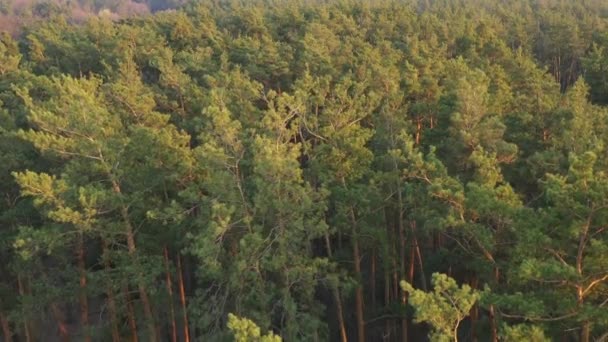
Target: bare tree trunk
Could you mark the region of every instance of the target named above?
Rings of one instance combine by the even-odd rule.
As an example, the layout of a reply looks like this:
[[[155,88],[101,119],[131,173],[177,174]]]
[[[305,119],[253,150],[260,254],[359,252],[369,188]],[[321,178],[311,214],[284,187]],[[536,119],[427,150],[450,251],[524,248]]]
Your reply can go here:
[[[70,337],[67,325],[65,323],[65,317],[62,311],[61,311],[56,303],[51,303],[50,307],[52,313],[54,317],[57,322],[59,333],[62,341],[66,342],[70,342]]]
[[[402,222],[400,222],[399,227],[400,251],[400,271],[402,279],[405,279],[406,275],[406,241]],[[404,314],[401,321],[401,340],[404,342],[408,342],[408,317]],[[407,293],[401,289],[401,302],[404,307],[407,305]]]
[[[361,270],[361,256],[359,247],[357,223],[354,209],[351,205],[349,209],[351,224],[351,231],[352,249],[354,266],[355,276],[358,282],[355,291],[355,305],[357,328],[358,335],[357,337],[359,342],[365,342],[365,331],[364,308],[363,288]],[[342,185],[346,190],[346,184],[344,179],[342,179]]]
[[[177,342],[177,330],[175,316],[175,311],[173,298],[172,281],[170,272],[168,250],[166,246],[164,248],[164,255],[166,278],[166,283],[169,301],[170,314],[171,336],[171,342]]]
[[[416,120],[416,125],[415,142],[416,146],[419,146],[421,142],[422,123],[422,120],[419,116]]]
[[[410,284],[413,284],[414,280],[416,258],[415,249],[413,245],[411,245],[410,248],[409,264],[408,265],[407,279]],[[405,341],[409,339],[409,318],[405,317],[402,322],[405,326],[405,329],[403,329],[403,340]],[[409,294],[404,291],[403,292],[402,302],[404,306],[407,306],[409,298],[408,299]],[[404,262],[405,264],[405,259]]]
[[[385,208],[384,212],[386,224],[386,233],[388,237],[387,242],[389,245],[391,258],[390,263],[392,267],[392,270],[386,267],[385,272],[385,308],[389,308],[392,300],[398,297],[397,293],[398,279],[397,272],[398,272],[396,263],[395,237],[394,227],[387,209]],[[396,321],[389,317],[386,321],[384,341],[389,341],[393,340],[392,336],[396,333]],[[386,266],[389,262],[388,260],[385,264]]]
[[[130,299],[129,290],[128,286],[125,286],[123,290],[125,298],[127,309],[127,313],[129,326],[131,331],[131,338],[132,342],[138,342],[138,336],[137,325],[134,311],[133,306]]]
[[[55,301],[51,301],[49,307],[50,307],[51,313],[57,324],[59,335],[62,341],[66,342],[70,342],[70,335],[69,331],[68,326],[65,322],[65,315],[58,305]],[[49,279],[48,274],[43,267],[41,270],[41,275],[43,280],[48,281]]]
[[[10,329],[10,326],[8,320],[5,315],[1,311],[0,313],[0,324],[3,332],[4,340],[6,342],[11,342],[13,341],[12,337],[13,335]]]
[[[476,327],[478,319],[479,313],[479,308],[477,303],[475,303],[471,308],[470,312],[471,328],[471,341],[473,342],[477,342],[478,338],[477,337]],[[471,283],[471,287],[474,289],[478,289],[478,280],[476,276],[475,275]]]
[[[415,264],[416,258],[415,249],[413,245],[411,245],[410,248],[410,258],[408,274],[408,281],[412,284],[413,284],[415,271]]]
[[[415,250],[419,265],[422,285],[423,290],[426,292],[427,290],[427,285],[426,278],[423,266],[423,262],[419,245],[415,230],[416,226],[416,222],[412,221],[410,227],[411,225],[412,236],[414,243]]]
[[[489,307],[489,316],[492,342],[498,342],[498,329],[496,319],[495,308],[493,304],[492,303]],[[500,279],[500,274],[497,266],[495,266],[494,269],[494,280],[497,284],[498,283]]]
[[[386,308],[388,308],[390,304],[391,296],[391,283],[389,270],[386,268],[384,271],[384,304]],[[385,336],[390,336],[392,320],[390,318],[386,319],[385,330]]]
[[[583,274],[583,261],[584,253],[588,240],[589,230],[591,223],[591,217],[589,217],[586,223],[583,228],[579,234],[579,242],[576,261],[576,267],[577,273],[581,278]],[[590,321],[583,321],[581,326],[580,339],[581,342],[589,342],[590,336]],[[582,286],[578,286],[577,291],[577,304],[580,308],[584,302],[584,294]]]
[[[494,342],[498,342],[498,337],[496,320],[495,313],[495,309],[493,304],[492,303],[489,307],[489,317],[490,321],[491,337],[491,341]]]
[[[115,299],[113,290],[111,280],[106,282],[106,290],[108,309],[112,338],[112,342],[120,342],[120,336],[118,328],[117,317],[117,312]],[[107,242],[103,237],[101,241],[102,245],[102,252],[103,264],[106,272],[109,272],[111,267],[110,262],[107,256],[108,251]]]
[[[355,229],[353,229],[353,258],[356,278],[357,278],[359,283],[356,288],[355,295],[356,317],[357,322],[358,342],[365,342],[365,330],[364,311],[363,288],[361,284],[361,270],[360,259],[361,259],[358,240]]]
[[[347,342],[348,340],[344,322],[343,313],[343,309],[341,300],[340,291],[336,284],[332,289],[333,294],[336,306],[337,317],[338,321],[340,334],[341,338],[341,342]],[[325,239],[328,256],[331,260],[332,256],[332,252],[330,240],[328,234],[325,234]]]
[[[89,314],[87,292],[86,294],[87,282],[86,269],[85,256],[84,237],[81,231],[79,235],[78,246],[78,265],[79,275],[80,293],[79,297],[80,307],[80,317],[82,326],[84,330],[84,342],[92,342],[89,329]]]
[[[370,298],[371,302],[371,308],[372,312],[375,311],[376,307],[376,250],[374,249],[373,248],[370,263],[370,290],[371,294]]]
[[[30,325],[29,321],[26,316],[24,319],[24,331],[25,341],[27,342],[31,342],[32,338],[30,330]],[[19,296],[24,296],[25,294],[25,288],[21,277],[18,273],[17,277],[18,285]]]
[[[116,308],[116,304],[112,288],[108,285],[106,290],[108,298],[107,297],[109,315],[110,317],[111,332],[112,336],[112,342],[120,342],[120,336],[117,323]]]
[[[138,289],[144,312],[145,319],[148,326],[149,336],[150,341],[155,342],[159,341],[158,337],[159,335],[155,322],[152,307],[148,295],[146,287],[143,280],[143,275],[139,266],[139,262],[136,253],[136,247],[134,231],[129,216],[127,207],[123,205],[120,207],[123,221],[125,225],[125,232],[127,239],[127,246],[129,255],[133,258],[136,264],[138,281]],[[122,193],[119,183],[116,180],[112,179],[113,191],[118,194]]]
[[[149,336],[150,341],[154,342],[159,341],[158,338],[157,328],[155,322],[151,305],[148,295],[146,287],[143,281],[143,276],[139,267],[139,262],[136,261],[138,270],[136,270],[138,279],[138,290],[148,328]],[[134,232],[128,217],[127,209],[123,206],[122,211],[123,219],[125,220],[127,240],[128,251],[131,256],[137,259]]]
[[[184,340],[186,342],[190,342],[189,328],[185,292],[182,268],[181,257],[178,253],[177,259],[178,273],[178,279],[180,294],[180,300],[182,307],[183,322]]]

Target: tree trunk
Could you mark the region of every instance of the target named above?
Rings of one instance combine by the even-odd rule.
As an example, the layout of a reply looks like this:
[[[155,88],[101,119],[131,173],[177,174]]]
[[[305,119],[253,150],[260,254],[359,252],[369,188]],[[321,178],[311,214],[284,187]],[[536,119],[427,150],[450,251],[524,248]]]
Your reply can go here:
[[[51,311],[54,317],[57,322],[59,333],[61,340],[65,342],[69,342],[70,340],[70,336],[68,328],[66,324],[65,323],[65,316],[56,303],[51,303],[50,305]]]
[[[477,337],[476,327],[478,319],[479,313],[479,308],[477,303],[475,303],[471,308],[470,313],[471,329],[470,327],[471,333],[471,341],[473,342],[477,342],[478,338]],[[475,275],[471,283],[471,287],[474,289],[478,289],[478,280],[476,276]]]
[[[92,342],[89,329],[89,317],[88,300],[86,291],[87,285],[86,268],[85,257],[84,236],[81,231],[79,235],[78,246],[78,265],[79,275],[80,293],[79,297],[80,307],[80,318],[81,322],[84,332],[84,342]]]
[[[410,258],[408,274],[408,280],[410,284],[413,284],[415,271],[415,264],[416,258],[415,249],[413,245],[411,245],[410,248]]]
[[[384,274],[384,302],[385,308],[388,308],[390,304],[391,296],[391,284],[390,275],[389,271],[387,267],[385,267]],[[390,318],[386,319],[385,330],[385,336],[389,337],[391,330],[392,320],[393,319]],[[386,338],[385,341],[387,340]]]
[[[170,314],[171,336],[171,342],[177,342],[177,329],[176,325],[174,303],[173,298],[172,281],[170,272],[168,250],[166,246],[164,248],[164,255],[166,278],[166,283],[169,301]]]
[[[418,146],[420,145],[421,141],[422,124],[422,120],[421,118],[417,118],[416,121],[416,126],[415,141],[415,145]]]
[[[59,305],[54,301],[51,301],[49,307],[50,307],[51,313],[57,324],[58,331],[60,337],[63,342],[70,342],[70,335],[69,331],[68,326],[65,322],[65,316],[64,312],[60,309]],[[41,279],[48,282],[49,278],[48,274],[45,268],[41,268]]]
[[[143,281],[143,274],[137,256],[137,249],[135,243],[135,234],[129,216],[129,212],[126,206],[122,205],[121,204],[120,211],[125,227],[125,234],[127,237],[127,249],[136,266],[137,280],[137,287],[144,311],[144,315],[148,326],[148,331],[150,335],[150,341],[156,342],[159,341],[160,329],[158,329],[155,322],[152,308],[146,287]],[[112,182],[112,190],[118,194],[122,194],[122,191],[118,182],[110,172],[107,173]]]
[[[108,280],[106,286],[106,291],[108,308],[111,330],[112,338],[112,342],[120,342],[120,336],[118,328],[116,303],[112,287],[111,278],[109,282]],[[104,267],[106,272],[110,272],[110,262],[107,256],[108,250],[107,245],[107,241],[102,238],[102,255]]]
[[[139,262],[136,260],[138,270],[136,270],[138,279],[138,291],[143,308],[146,321],[148,326],[149,340],[154,342],[159,341],[158,338],[157,328],[155,322],[151,305],[148,295],[146,287],[143,281],[143,275],[139,267]],[[128,217],[127,209],[123,207],[122,210],[122,214],[126,225],[127,243],[129,255],[137,259],[136,250],[135,239],[132,227]]]
[[[579,235],[579,242],[576,261],[576,267],[577,273],[581,278],[583,274],[583,261],[584,253],[588,240],[589,230],[591,223],[591,217],[589,217],[586,223],[583,227]],[[581,326],[580,339],[581,342],[589,342],[590,336],[590,321],[584,321]],[[577,301],[577,306],[582,307],[584,300],[584,295],[582,286],[578,286]]]
[[[391,260],[384,263],[385,267],[385,280],[384,301],[385,309],[388,309],[393,299],[398,297],[395,294],[395,283],[397,268],[395,259],[396,253],[394,244],[395,236],[394,228],[387,209],[385,207],[384,212],[386,226],[387,242],[389,245],[386,249],[390,248],[390,252]],[[395,331],[396,331],[396,324],[395,320],[391,318],[387,318],[386,320],[384,341],[391,341]],[[389,261],[392,268],[388,267]]]
[[[410,227],[411,225],[412,236],[414,243],[415,250],[419,265],[421,278],[422,288],[426,293],[427,290],[427,285],[426,278],[423,266],[423,262],[420,249],[415,231],[416,223],[415,221],[412,221]]]
[[[358,337],[358,342],[365,342],[365,332],[364,309],[364,304],[362,280],[361,269],[361,257],[359,247],[357,227],[355,214],[352,206],[350,209],[350,214],[352,233],[353,257],[355,276],[358,283],[355,292],[355,301],[356,317]]]
[[[178,279],[180,294],[180,300],[182,307],[183,322],[184,340],[186,342],[190,341],[189,329],[186,300],[184,284],[183,277],[181,257],[178,253],[177,259],[178,273]]]
[[[338,288],[336,287],[333,292],[336,303],[337,314],[340,333],[341,342],[347,342],[348,340],[344,322],[343,315],[343,310],[341,300],[340,292]]]
[[[120,334],[118,329],[116,312],[116,305],[112,288],[109,285],[106,290],[108,298],[107,300],[108,304],[108,310],[110,317],[110,321],[112,338],[112,342],[120,342]]]
[[[128,210],[126,206],[122,205],[121,208],[121,213],[125,226],[125,232],[127,239],[127,246],[129,255],[133,258],[135,263],[136,263],[138,283],[138,289],[144,312],[145,319],[148,326],[149,340],[155,342],[159,341],[158,337],[159,335],[155,322],[153,312],[146,287],[143,281],[143,275],[139,266],[139,262],[136,253],[136,248],[134,231],[128,214]],[[113,189],[116,194],[121,194],[121,188],[117,181],[112,180]]]
[[[372,312],[375,312],[376,306],[376,250],[374,249],[373,248],[370,263],[370,292],[371,308]]]
[[[399,227],[400,251],[400,271],[402,279],[405,279],[406,275],[406,241],[402,222],[400,222]],[[406,315],[404,314],[401,321],[401,340],[404,342],[408,342],[408,320]],[[404,307],[407,305],[407,293],[401,289],[401,302]]]
[[[344,322],[342,305],[340,292],[337,285],[333,285],[332,290],[336,306],[336,310],[339,327],[341,342],[347,342],[348,340]],[[328,257],[331,259],[333,254],[332,252],[330,240],[328,234],[325,234],[325,239]]]
[[[492,303],[489,307],[489,315],[491,334],[492,342],[498,342],[498,329],[496,320],[495,309],[493,304]],[[497,266],[495,266],[494,269],[494,280],[497,285],[500,279],[500,274],[499,270]]]
[[[354,234],[353,239],[353,259],[354,263],[355,273],[358,283],[355,294],[356,318],[357,322],[358,342],[365,342],[365,330],[364,311],[363,288],[361,284],[362,277],[361,272],[360,257],[361,259],[359,248],[358,239]],[[356,234],[356,230],[355,232],[353,228],[353,233]]]
[[[31,342],[32,338],[30,330],[30,326],[29,321],[26,316],[25,318],[24,316],[24,331],[25,341],[27,342]],[[23,282],[20,275],[18,273],[17,278],[19,295],[24,297],[25,293],[25,290]]]
[[[413,284],[414,279],[415,265],[416,257],[414,245],[410,245],[410,252],[408,268],[407,279],[410,284]],[[402,335],[403,341],[409,340],[409,317],[406,316],[402,322],[404,329],[402,326]],[[402,302],[404,306],[408,306],[408,298],[409,294],[404,291],[403,292]]]
[[[129,290],[128,286],[125,286],[123,290],[125,298],[127,310],[128,320],[129,325],[131,332],[131,338],[132,342],[138,342],[138,336],[137,325],[134,311],[133,306],[130,299]]]
[[[496,321],[494,305],[492,303],[489,307],[489,314],[491,334],[491,341],[494,342],[498,342],[497,324]]]
[[[3,332],[4,340],[6,342],[11,342],[13,341],[12,336],[12,332],[11,332],[9,323],[6,317],[3,313],[4,312],[0,312],[0,324]]]

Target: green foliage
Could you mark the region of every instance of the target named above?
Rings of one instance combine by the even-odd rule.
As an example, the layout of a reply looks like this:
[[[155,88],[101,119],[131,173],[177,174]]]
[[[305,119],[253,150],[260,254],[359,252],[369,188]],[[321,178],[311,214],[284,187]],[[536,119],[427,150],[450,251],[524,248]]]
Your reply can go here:
[[[273,331],[266,335],[262,335],[259,327],[252,321],[248,319],[244,318],[240,318],[232,314],[228,314],[228,321],[227,325],[234,335],[236,342],[279,342],[283,340],[280,337],[273,334]]]
[[[536,326],[523,324],[519,324],[510,327],[506,326],[503,333],[503,340],[507,342],[527,341],[534,342],[547,342],[551,340],[545,336],[543,330]]]
[[[436,341],[443,341],[458,340],[458,328],[462,320],[468,316],[470,310],[479,299],[481,295],[479,291],[474,290],[469,286],[465,284],[459,287],[455,280],[444,274],[434,273],[431,280],[433,288],[432,292],[426,292],[414,289],[410,284],[405,281],[401,281],[400,285],[404,291],[408,292],[409,301],[416,309],[414,316],[416,322],[424,322],[428,323],[432,326],[433,330],[430,336],[431,340]]]

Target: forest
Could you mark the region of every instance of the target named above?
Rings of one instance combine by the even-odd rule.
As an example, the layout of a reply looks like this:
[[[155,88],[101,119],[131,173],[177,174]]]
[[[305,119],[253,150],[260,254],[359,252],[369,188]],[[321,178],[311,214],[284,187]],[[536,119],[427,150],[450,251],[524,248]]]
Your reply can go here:
[[[74,341],[200,341],[479,342],[608,341],[608,2],[601,0],[242,0],[127,2],[108,0],[43,2],[0,0],[0,97],[0,342]],[[118,10],[128,3],[146,7],[140,11]]]

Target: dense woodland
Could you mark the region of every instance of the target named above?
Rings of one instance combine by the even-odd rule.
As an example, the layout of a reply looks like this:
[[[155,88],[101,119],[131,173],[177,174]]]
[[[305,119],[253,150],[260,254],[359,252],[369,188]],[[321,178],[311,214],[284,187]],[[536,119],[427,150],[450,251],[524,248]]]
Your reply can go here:
[[[608,333],[608,2],[597,0],[485,0],[304,1],[291,0],[217,1],[185,4],[178,9],[137,16],[89,16],[79,22],[59,7],[28,19],[19,32],[3,33],[0,39],[0,319],[2,341],[400,341],[606,341]]]

